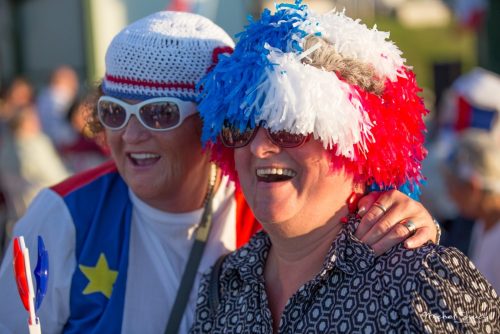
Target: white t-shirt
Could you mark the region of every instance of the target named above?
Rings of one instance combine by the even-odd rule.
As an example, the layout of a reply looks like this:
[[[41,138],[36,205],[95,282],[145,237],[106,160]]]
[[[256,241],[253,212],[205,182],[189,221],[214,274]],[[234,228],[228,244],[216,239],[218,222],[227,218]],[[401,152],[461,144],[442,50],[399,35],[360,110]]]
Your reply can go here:
[[[122,328],[122,333],[163,333],[175,298],[194,237],[193,233],[200,220],[203,209],[188,213],[176,214],[159,211],[147,205],[130,192],[130,196],[133,206],[129,253],[129,261]],[[14,236],[24,235],[33,267],[36,262],[36,237],[42,234],[49,255],[50,267],[48,292],[38,313],[42,327],[42,333],[60,333],[70,314],[69,298],[72,277],[76,267],[75,246],[75,228],[70,214],[61,197],[51,190],[45,189],[37,196],[24,217],[15,225]],[[234,197],[234,185],[224,178],[213,199],[213,224],[187,308],[181,323],[180,333],[187,333],[193,321],[198,286],[202,276],[221,254],[234,250],[236,246],[236,226],[235,222],[236,204]],[[24,310],[15,285],[12,263],[12,245],[10,245],[0,269],[0,333],[23,333],[28,331],[27,325],[28,313]]]

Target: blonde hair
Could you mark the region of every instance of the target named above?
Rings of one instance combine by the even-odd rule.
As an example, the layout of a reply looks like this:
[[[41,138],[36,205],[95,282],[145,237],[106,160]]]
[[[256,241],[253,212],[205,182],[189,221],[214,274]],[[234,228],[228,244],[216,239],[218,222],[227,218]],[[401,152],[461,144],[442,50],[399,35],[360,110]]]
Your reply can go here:
[[[364,91],[375,94],[379,96],[384,92],[384,82],[378,78],[372,65],[364,63],[358,60],[349,58],[345,58],[336,51],[334,46],[322,38],[315,36],[311,36],[306,39],[305,50],[309,49],[318,43],[322,46],[305,58],[303,62],[310,65],[327,71],[334,72],[348,83],[359,87]]]

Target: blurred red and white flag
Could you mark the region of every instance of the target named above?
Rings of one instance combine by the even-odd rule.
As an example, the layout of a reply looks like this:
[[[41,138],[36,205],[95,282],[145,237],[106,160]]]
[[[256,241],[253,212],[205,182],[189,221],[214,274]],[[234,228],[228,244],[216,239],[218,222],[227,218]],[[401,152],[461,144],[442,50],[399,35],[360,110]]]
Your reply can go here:
[[[166,6],[165,10],[173,11],[190,12],[199,14],[204,16],[214,21],[219,9],[219,0],[170,0],[169,4]]]
[[[195,10],[196,0],[171,0],[169,4],[167,5],[166,10],[173,11],[190,12],[194,12]]]
[[[488,2],[485,0],[455,0],[453,3],[454,11],[458,19],[458,22],[463,26],[467,28],[478,29],[481,24],[484,17],[488,8]]]

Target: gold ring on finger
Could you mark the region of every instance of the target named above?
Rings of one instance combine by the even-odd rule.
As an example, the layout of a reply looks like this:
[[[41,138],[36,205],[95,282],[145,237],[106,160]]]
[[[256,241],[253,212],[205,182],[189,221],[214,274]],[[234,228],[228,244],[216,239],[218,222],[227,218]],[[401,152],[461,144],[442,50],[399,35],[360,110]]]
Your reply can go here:
[[[382,210],[384,214],[387,212],[387,208],[385,206],[378,202],[376,202],[372,205]]]

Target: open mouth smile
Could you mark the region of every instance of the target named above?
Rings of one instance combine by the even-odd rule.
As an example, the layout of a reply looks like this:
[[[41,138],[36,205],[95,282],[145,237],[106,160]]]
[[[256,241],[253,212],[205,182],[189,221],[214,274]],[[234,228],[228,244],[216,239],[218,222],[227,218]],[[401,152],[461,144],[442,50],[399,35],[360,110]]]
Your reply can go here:
[[[126,155],[128,156],[128,157],[135,166],[149,166],[153,164],[160,159],[160,155],[149,153],[130,153]]]
[[[297,172],[292,169],[286,168],[256,168],[256,174],[258,181],[270,183],[271,182],[280,182],[287,181],[291,179],[297,175]]]

